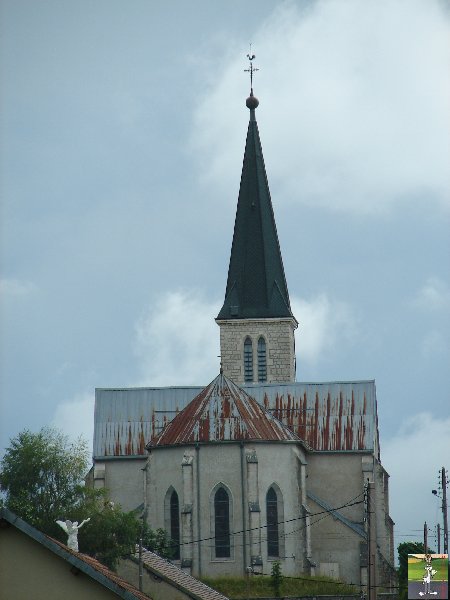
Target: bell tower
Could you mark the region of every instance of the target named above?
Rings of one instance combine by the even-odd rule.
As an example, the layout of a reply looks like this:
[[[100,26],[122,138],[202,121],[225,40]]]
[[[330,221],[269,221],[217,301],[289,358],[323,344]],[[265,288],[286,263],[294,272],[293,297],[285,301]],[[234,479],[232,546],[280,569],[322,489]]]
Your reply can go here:
[[[235,222],[224,304],[215,320],[220,328],[220,339],[221,357],[224,374],[238,384],[270,382],[295,382],[295,347],[294,332],[299,324],[292,313],[282,259],[255,112],[259,104],[251,85],[251,93],[245,102],[250,114]],[[251,83],[255,69],[252,62],[255,56],[249,54]]]

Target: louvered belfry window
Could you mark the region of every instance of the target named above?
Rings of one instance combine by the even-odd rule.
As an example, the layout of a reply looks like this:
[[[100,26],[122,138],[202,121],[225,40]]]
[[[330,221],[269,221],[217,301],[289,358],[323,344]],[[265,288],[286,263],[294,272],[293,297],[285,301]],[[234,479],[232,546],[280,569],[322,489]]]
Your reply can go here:
[[[180,559],[180,529],[179,506],[179,500],[178,495],[174,489],[170,497],[170,531],[172,554],[171,558],[176,559]]]
[[[276,492],[272,486],[267,492],[266,501],[267,523],[267,533],[268,555],[270,557],[279,557],[279,541],[278,518],[278,502]]]
[[[217,558],[230,558],[230,527],[229,516],[230,512],[229,501],[229,497],[227,491],[222,487],[220,487],[215,494],[214,499],[215,523],[215,554]]]
[[[267,381],[267,373],[266,350],[266,344],[265,339],[261,336],[258,341],[257,358],[258,356],[258,381],[263,382]]]
[[[244,344],[244,380],[246,383],[253,382],[253,352],[252,341],[250,337],[246,337]]]

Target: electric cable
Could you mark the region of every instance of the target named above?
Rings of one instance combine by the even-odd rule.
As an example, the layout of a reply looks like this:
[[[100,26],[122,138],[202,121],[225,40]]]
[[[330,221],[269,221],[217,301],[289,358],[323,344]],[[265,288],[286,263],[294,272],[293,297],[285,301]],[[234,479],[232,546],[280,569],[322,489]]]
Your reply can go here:
[[[335,507],[314,513],[309,513],[305,515],[277,522],[277,525],[289,523],[302,520],[312,516],[325,515],[322,518],[332,515],[332,513],[345,508],[361,504],[364,502],[363,500],[352,502],[362,495],[362,493],[357,496],[341,506]],[[248,528],[235,531],[228,534],[231,536],[236,536],[245,533],[265,529],[270,525],[264,524],[256,527]],[[198,543],[215,539],[215,536],[209,536],[207,537],[185,542],[181,542],[178,544],[169,544],[169,546],[175,546],[179,547]],[[307,527],[305,524],[305,527],[295,530],[287,535],[289,535],[296,532],[294,531],[299,531]],[[319,519],[308,525],[310,527],[322,519]]]

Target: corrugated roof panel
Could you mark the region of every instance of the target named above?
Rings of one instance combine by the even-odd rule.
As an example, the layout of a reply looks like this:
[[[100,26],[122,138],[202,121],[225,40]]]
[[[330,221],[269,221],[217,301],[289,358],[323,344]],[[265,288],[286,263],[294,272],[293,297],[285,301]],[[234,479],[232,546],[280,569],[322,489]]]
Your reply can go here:
[[[305,383],[275,385],[271,384],[255,386],[246,390],[253,396],[309,445],[317,450],[326,451],[378,450],[378,439],[375,382],[371,381],[355,382]]]
[[[142,388],[108,389],[100,388],[95,390],[94,433],[94,442],[93,451],[94,457],[113,456],[137,456],[146,454],[145,444],[161,432],[165,425],[173,419],[177,413],[187,405],[202,388],[198,387],[189,387],[179,388],[170,387],[166,388]]]
[[[375,381],[358,381],[354,382],[263,384],[244,386],[246,392],[314,449],[324,451],[340,451],[363,450],[373,451],[378,454],[378,437]],[[94,435],[94,456],[98,458],[109,456],[138,456],[146,454],[145,445],[159,434],[166,425],[202,391],[202,387],[169,387],[161,388],[96,389]],[[220,423],[224,430],[222,436],[231,436],[236,426],[231,416]],[[220,432],[219,422],[211,416],[208,421],[201,421],[202,429],[208,427]]]
[[[296,435],[279,421],[243,390],[221,373],[189,403],[167,426],[162,433],[150,442],[150,446],[160,446],[201,442],[246,440],[285,441],[298,439]]]

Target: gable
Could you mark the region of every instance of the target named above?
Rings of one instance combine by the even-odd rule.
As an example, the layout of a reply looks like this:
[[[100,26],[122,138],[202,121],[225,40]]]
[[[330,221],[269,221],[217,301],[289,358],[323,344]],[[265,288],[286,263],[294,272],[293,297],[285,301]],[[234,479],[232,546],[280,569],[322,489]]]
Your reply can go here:
[[[27,597],[36,600],[72,600],[82,598],[88,600],[111,600],[119,598],[130,600],[148,600],[148,596],[142,593],[96,560],[84,554],[70,550],[67,546],[45,535],[3,507],[0,511],[0,578],[2,591],[6,591],[8,600],[22,600]]]

